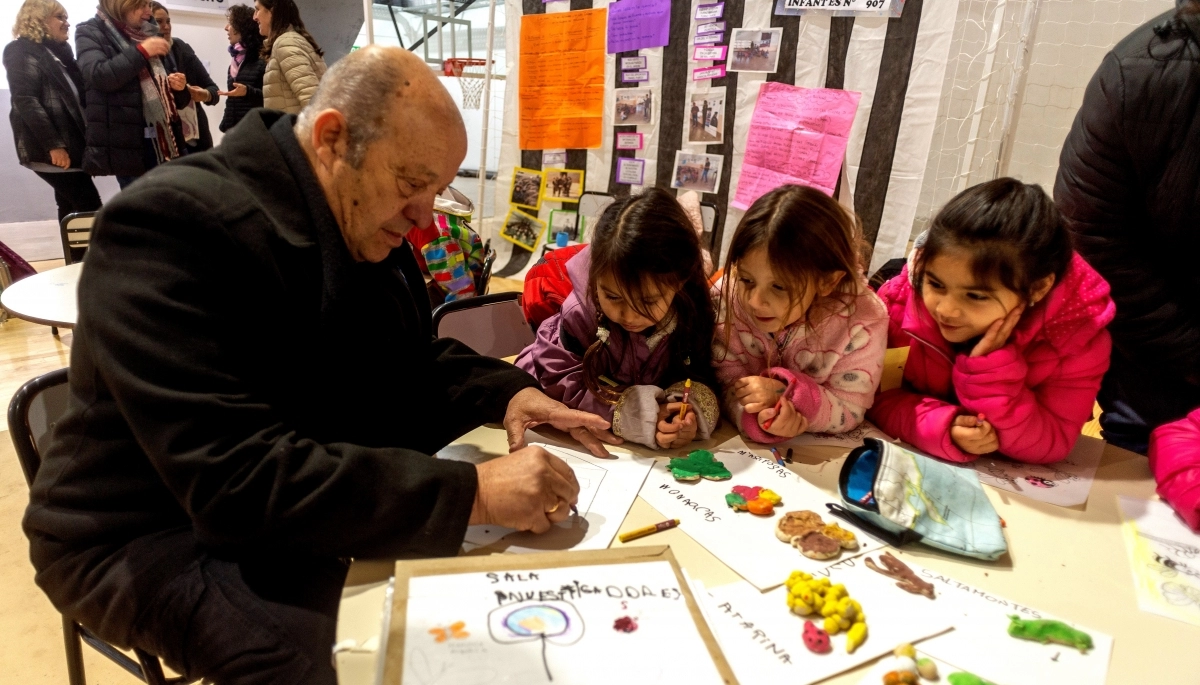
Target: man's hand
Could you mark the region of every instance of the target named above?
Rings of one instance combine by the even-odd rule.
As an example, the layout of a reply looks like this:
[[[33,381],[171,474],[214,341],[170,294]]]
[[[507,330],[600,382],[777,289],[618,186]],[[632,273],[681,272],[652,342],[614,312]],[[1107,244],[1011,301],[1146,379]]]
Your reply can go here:
[[[678,416],[683,404],[679,402],[673,402],[665,405],[661,405],[659,411],[655,439],[659,447],[665,449],[677,449],[685,446],[694,440],[697,434],[697,419],[694,411],[689,411],[684,420],[680,421]]]
[[[961,415],[956,417],[950,428],[950,437],[953,443],[961,450],[969,454],[980,455],[992,453],[999,449],[998,437],[993,426],[987,420],[980,420],[977,416]]]
[[[586,412],[570,409],[561,403],[551,399],[536,388],[525,388],[516,394],[509,402],[503,423],[507,433],[510,451],[515,452],[525,447],[525,431],[537,425],[548,423],[558,429],[567,431],[590,452],[599,457],[611,457],[602,443],[620,444],[624,441],[609,431],[610,424],[599,416]]]
[[[778,412],[771,406],[759,412],[757,419],[759,427],[769,434],[789,439],[801,434],[807,430],[808,424],[807,418],[795,410],[792,402],[785,398],[781,401]],[[764,425],[773,418],[769,429]]]
[[[554,524],[571,516],[571,507],[577,503],[579,487],[573,471],[565,462],[539,447],[526,447],[510,454],[476,466],[478,486],[468,525],[493,524],[524,531],[544,533]]]
[[[187,86],[186,76],[182,73],[176,72],[168,75],[167,79],[169,87],[174,91],[183,91]]]
[[[757,414],[767,408],[774,407],[780,397],[786,389],[786,384],[778,380],[759,376],[747,376],[736,381],[733,386],[733,392],[745,411],[753,414]]]

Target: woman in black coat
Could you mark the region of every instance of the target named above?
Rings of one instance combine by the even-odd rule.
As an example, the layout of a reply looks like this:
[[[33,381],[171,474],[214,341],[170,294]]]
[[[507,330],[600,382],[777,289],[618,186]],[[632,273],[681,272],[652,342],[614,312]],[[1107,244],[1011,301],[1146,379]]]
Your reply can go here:
[[[158,2],[151,2],[152,14],[159,31],[159,35],[171,44],[171,55],[177,67],[186,77],[190,101],[180,112],[188,152],[198,152],[213,148],[213,141],[207,118],[201,103],[208,106],[214,106],[219,102],[218,88],[190,45],[172,35],[171,17],[167,8]]]
[[[14,33],[19,37],[4,48],[3,59],[11,93],[10,121],[20,163],[33,171],[54,188],[59,220],[71,213],[97,210],[102,203],[91,178],[81,169],[85,144],[85,121],[83,111],[84,83],[67,40],[69,26],[65,9],[55,0],[26,0],[19,11]]]
[[[1108,282],[1118,311],[1109,328],[1113,341],[1111,363],[1097,399],[1104,411],[1100,421],[1106,441],[1144,454],[1152,429],[1181,418],[1200,405],[1200,275],[1194,262],[1200,246],[1200,0],[1177,0],[1177,9],[1154,18],[1123,39],[1106,56],[1092,79],[1062,150],[1054,198],[1073,232],[1077,250]]]
[[[228,23],[225,28],[230,44],[231,63],[227,73],[228,90],[219,92],[227,97],[224,115],[219,127],[223,133],[237,124],[251,109],[263,106],[263,78],[266,64],[259,55],[263,39],[253,18],[254,12],[253,6],[233,5],[227,12]]]
[[[178,109],[187,105],[191,98],[186,86],[186,76],[178,71],[171,56],[169,42],[156,35],[151,19],[148,0],[101,0],[97,16],[80,24],[75,32],[78,61],[86,87],[87,146],[85,151],[83,169],[94,176],[115,175],[122,189],[155,165],[183,155],[184,145]]]

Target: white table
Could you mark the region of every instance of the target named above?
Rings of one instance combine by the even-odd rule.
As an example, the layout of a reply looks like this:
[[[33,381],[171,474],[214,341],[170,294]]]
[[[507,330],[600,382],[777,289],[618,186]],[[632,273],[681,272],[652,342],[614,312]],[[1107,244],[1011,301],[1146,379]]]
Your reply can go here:
[[[906,546],[897,556],[1024,604],[1105,632],[1116,639],[1107,679],[1111,684],[1142,683],[1193,685],[1200,681],[1200,628],[1139,611],[1119,524],[1116,495],[1152,498],[1155,485],[1144,457],[1107,444],[1086,505],[1064,509],[985,486],[985,492],[1006,524],[1010,554],[994,564],[940,553],[915,545]],[[355,561],[344,586],[337,628],[337,641],[352,640],[359,645],[379,636],[387,583],[395,567],[393,562]],[[669,545],[682,567],[709,587],[734,582],[740,577],[686,534],[681,527],[629,542],[633,545]],[[841,464],[848,450],[834,447],[810,447],[797,450],[790,469],[826,492],[835,493]],[[339,653],[336,660],[340,685],[375,685],[379,653],[361,648]],[[456,441],[496,455],[508,453],[505,431],[484,426]],[[638,497],[621,527],[623,531],[659,522],[667,518]],[[858,685],[868,667],[822,681],[831,685]],[[734,431],[726,424],[702,447],[712,447],[734,436]],[[614,539],[613,547],[624,546]]]
[[[80,262],[42,272],[13,283],[0,294],[0,305],[12,315],[25,320],[54,327],[73,328],[77,320],[77,287],[84,263]]]

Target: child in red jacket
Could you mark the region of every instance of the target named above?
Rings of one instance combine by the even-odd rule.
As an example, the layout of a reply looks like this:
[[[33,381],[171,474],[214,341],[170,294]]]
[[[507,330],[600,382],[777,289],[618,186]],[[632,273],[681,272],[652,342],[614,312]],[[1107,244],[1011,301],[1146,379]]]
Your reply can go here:
[[[1157,493],[1172,506],[1189,527],[1200,532],[1200,407],[1182,419],[1159,426],[1151,434],[1148,453],[1149,465],[1158,485]]]
[[[1072,450],[1082,427],[1090,418],[1102,378],[1109,365],[1111,340],[1106,328],[1116,311],[1106,281],[1074,252],[1062,217],[1042,189],[1005,177],[972,187],[955,197],[939,212],[906,269],[878,291],[889,311],[889,347],[910,347],[902,387],[880,394],[868,415],[879,428],[936,457],[963,463],[994,451],[1024,462],[1045,463],[1061,460]]]

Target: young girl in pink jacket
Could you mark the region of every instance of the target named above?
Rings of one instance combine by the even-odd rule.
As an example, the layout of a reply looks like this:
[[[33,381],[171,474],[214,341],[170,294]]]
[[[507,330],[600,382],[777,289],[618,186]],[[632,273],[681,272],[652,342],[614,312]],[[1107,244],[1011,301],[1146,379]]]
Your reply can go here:
[[[782,186],[761,197],[749,208],[731,240],[726,278],[721,289],[720,318],[715,334],[713,362],[723,388],[725,409],[747,437],[762,444],[780,442],[805,432],[846,432],[861,423],[878,387],[885,352],[887,315],[882,303],[863,279],[859,256],[859,225],[856,218],[819,190],[798,186]]]
[[[1041,187],[1004,177],[968,189],[951,200],[934,219],[922,245],[917,246],[906,269],[879,289],[889,313],[888,347],[909,347],[903,386],[880,394],[869,416],[880,429],[934,456],[957,462],[973,461],[979,455],[997,452],[1020,461],[1045,464],[1066,458],[1091,414],[1102,377],[1108,368],[1111,343],[1106,327],[1116,311],[1106,281],[1074,252],[1062,217]]]

